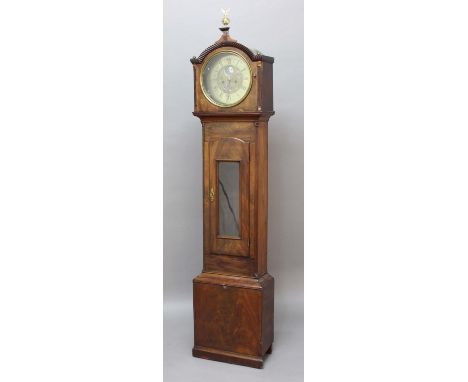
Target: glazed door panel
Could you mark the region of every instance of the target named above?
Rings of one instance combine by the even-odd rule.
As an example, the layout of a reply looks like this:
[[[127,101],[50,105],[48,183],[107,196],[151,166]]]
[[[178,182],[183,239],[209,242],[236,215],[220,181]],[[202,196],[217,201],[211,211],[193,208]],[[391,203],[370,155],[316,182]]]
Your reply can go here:
[[[209,208],[210,230],[210,253],[239,256],[249,256],[249,164],[249,142],[236,138],[222,138],[222,139],[210,142],[209,169],[209,197],[210,201]]]

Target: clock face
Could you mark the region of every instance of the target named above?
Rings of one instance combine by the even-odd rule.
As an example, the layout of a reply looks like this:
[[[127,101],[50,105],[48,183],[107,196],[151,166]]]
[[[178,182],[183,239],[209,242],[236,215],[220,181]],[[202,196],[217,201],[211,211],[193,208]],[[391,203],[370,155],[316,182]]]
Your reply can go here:
[[[243,57],[236,53],[228,51],[229,52],[221,52],[212,56],[202,69],[201,82],[202,90],[209,101],[218,106],[225,107],[230,107],[240,103],[248,94],[250,90],[252,82],[252,76],[250,66]]]

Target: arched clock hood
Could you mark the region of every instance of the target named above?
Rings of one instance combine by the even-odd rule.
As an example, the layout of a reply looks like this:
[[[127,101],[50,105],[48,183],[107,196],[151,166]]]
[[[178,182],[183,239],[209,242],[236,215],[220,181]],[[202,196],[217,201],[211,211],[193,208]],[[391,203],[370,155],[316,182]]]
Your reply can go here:
[[[274,58],[269,56],[264,55],[255,49],[251,49],[244,45],[238,42],[229,35],[229,27],[222,27],[218,29],[220,29],[223,33],[219,39],[212,45],[207,48],[197,57],[193,56],[190,60],[192,64],[201,64],[208,55],[215,50],[222,47],[233,47],[238,49],[242,51],[253,61],[261,61],[270,63],[274,63]]]
[[[190,60],[193,66],[194,72],[194,110],[193,114],[200,117],[210,115],[217,118],[230,116],[240,118],[246,118],[248,114],[251,118],[262,119],[267,119],[274,114],[273,105],[273,68],[274,58],[269,56],[264,55],[258,50],[249,48],[236,40],[229,35],[229,26],[224,26],[219,29],[222,33],[218,40],[204,50],[198,57],[194,57]],[[211,58],[219,52],[227,51],[231,50],[243,56],[249,63],[252,79],[249,91],[240,102],[232,105],[221,105],[211,101],[202,88],[202,79],[204,68]]]

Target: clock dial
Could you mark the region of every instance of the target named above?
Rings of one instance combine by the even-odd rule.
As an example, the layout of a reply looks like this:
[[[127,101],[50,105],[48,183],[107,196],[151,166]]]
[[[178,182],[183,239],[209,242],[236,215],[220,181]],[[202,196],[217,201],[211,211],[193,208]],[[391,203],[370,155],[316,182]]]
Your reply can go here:
[[[232,52],[221,52],[212,56],[202,69],[201,84],[203,92],[210,102],[219,106],[226,107],[234,106],[239,103],[246,97],[250,90],[252,79],[251,70],[249,65],[243,57],[236,53]]]

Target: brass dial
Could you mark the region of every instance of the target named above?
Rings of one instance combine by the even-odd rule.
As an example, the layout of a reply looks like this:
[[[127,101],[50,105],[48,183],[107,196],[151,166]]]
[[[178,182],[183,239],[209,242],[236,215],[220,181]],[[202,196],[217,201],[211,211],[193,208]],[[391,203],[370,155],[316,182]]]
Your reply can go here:
[[[202,91],[209,101],[216,105],[223,107],[230,107],[239,104],[249,93],[252,83],[252,76],[250,66],[242,56],[237,53],[230,51],[224,51],[216,54],[211,57],[202,68],[201,83]]]

